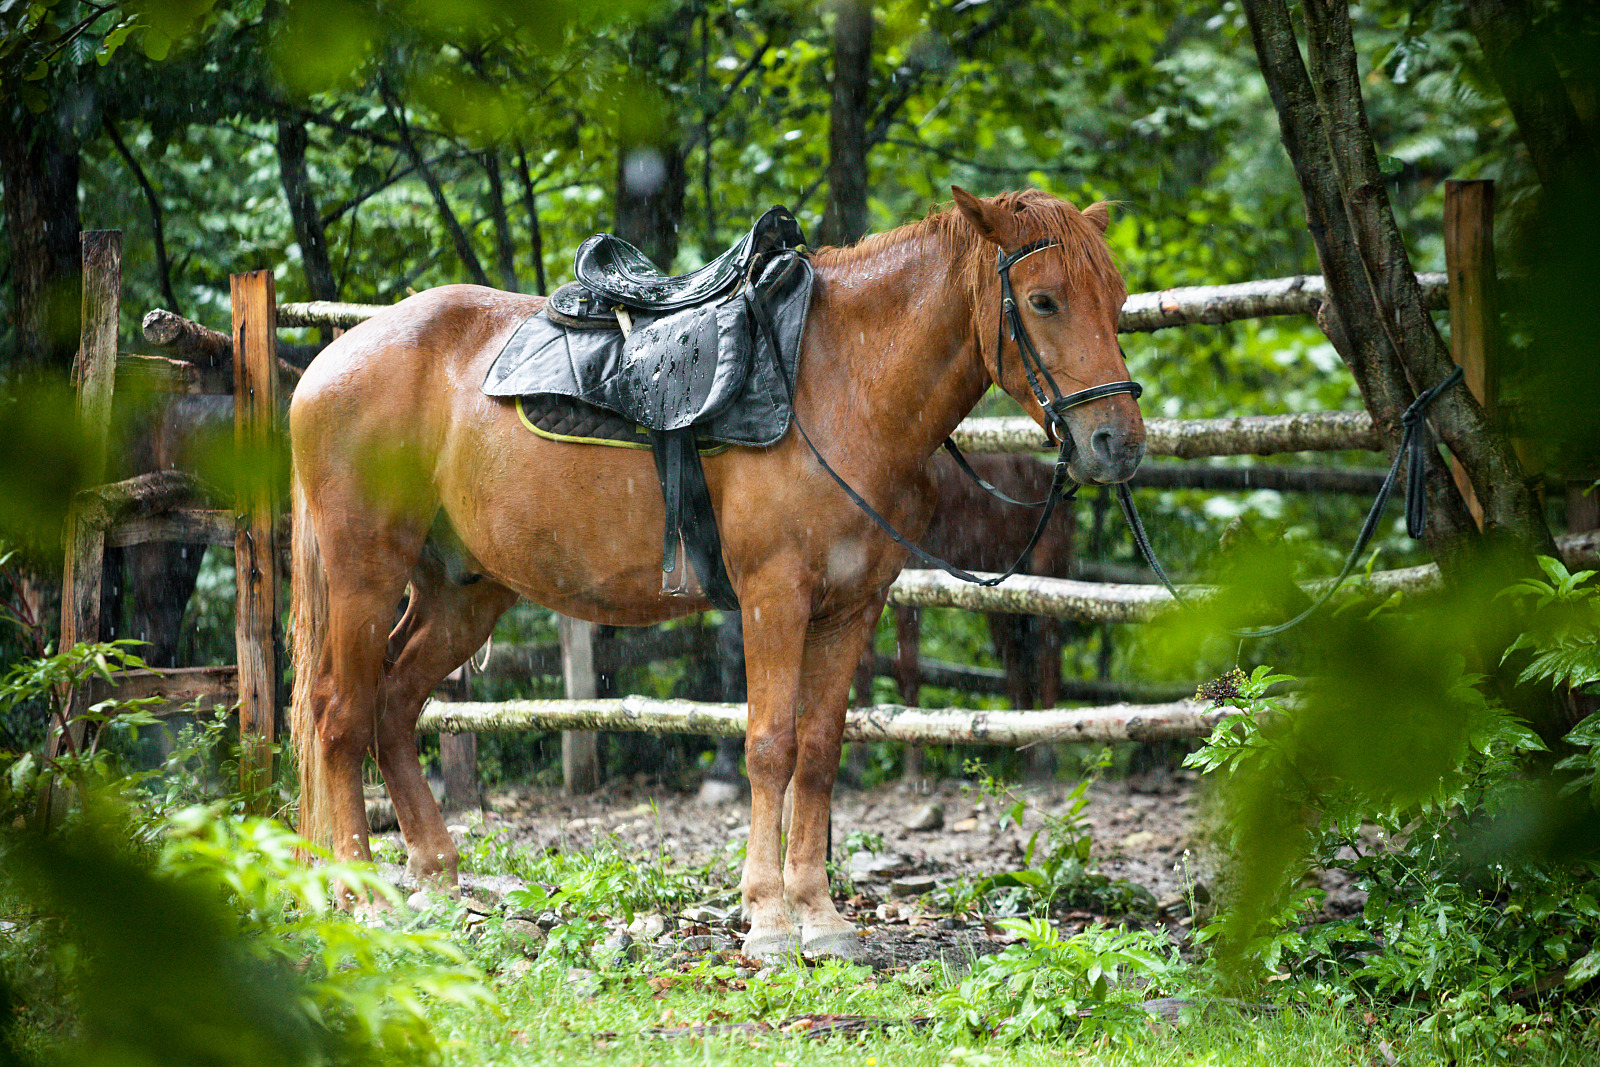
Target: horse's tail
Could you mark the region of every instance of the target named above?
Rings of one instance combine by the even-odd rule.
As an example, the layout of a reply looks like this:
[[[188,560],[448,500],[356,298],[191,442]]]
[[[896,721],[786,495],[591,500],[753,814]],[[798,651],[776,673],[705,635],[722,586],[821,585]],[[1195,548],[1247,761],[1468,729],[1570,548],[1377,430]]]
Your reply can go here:
[[[332,843],[329,793],[312,696],[323,658],[329,602],[328,583],[304,487],[296,474],[292,479],[292,576],[291,581],[293,681],[290,726],[297,759],[300,787],[298,833],[312,843],[327,847]]]

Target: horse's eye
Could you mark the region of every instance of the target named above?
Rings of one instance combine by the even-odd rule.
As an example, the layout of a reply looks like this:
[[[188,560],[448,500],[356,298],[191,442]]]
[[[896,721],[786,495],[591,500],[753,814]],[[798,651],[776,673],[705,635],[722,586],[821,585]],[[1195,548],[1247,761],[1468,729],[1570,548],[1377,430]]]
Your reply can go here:
[[[1029,302],[1036,312],[1042,315],[1050,315],[1055,313],[1059,310],[1057,304],[1050,296],[1043,294],[1035,294],[1029,297]]]

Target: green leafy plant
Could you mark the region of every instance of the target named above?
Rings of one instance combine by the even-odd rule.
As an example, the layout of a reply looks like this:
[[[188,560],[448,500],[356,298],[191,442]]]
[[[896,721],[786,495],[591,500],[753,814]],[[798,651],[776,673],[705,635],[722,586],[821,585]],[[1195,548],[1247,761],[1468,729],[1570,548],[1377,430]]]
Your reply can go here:
[[[939,999],[943,1030],[990,1035],[1002,1041],[1048,1040],[1064,1035],[1127,1037],[1141,1029],[1147,1017],[1139,1002],[1181,973],[1173,950],[1158,934],[1095,925],[1074,936],[1063,936],[1049,920],[1037,917],[1024,921],[1008,919],[999,925],[1024,939],[999,953],[978,959],[969,975]]]
[[[1091,858],[1092,840],[1083,819],[1091,788],[1111,762],[1110,749],[1104,749],[1066,796],[1064,806],[1058,811],[1037,810],[1042,824],[1030,837],[1023,851],[1023,868],[958,882],[943,891],[944,903],[957,913],[981,910],[1008,915],[1046,915],[1055,907],[1091,906],[1104,911],[1131,911],[1149,895],[1126,881],[1115,881],[1094,870]],[[1000,826],[1021,825],[1030,805],[1029,797],[1019,795],[1011,785],[993,777],[979,761],[970,761],[966,770],[977,779],[973,790],[1004,805]]]

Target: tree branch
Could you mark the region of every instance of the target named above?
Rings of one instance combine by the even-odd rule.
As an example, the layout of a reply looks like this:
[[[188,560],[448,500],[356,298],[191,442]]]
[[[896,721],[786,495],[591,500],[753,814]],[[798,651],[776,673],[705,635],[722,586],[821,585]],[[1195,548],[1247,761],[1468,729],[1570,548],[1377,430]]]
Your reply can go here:
[[[399,136],[401,149],[422,177],[434,201],[463,265],[475,283],[489,288],[490,282],[468,236],[450,205],[441,184],[432,169],[427,165],[413,140],[403,114],[403,108],[394,98],[387,86],[381,86],[380,92],[388,112],[395,123]]]
[[[129,168],[142,191],[148,206],[151,220],[153,244],[156,255],[159,283],[164,297],[174,311],[182,315],[181,304],[175,294],[171,278],[171,266],[165,239],[163,210],[158,196],[145,172],[116,129],[110,118],[107,114],[102,119],[102,124],[113,146]]]

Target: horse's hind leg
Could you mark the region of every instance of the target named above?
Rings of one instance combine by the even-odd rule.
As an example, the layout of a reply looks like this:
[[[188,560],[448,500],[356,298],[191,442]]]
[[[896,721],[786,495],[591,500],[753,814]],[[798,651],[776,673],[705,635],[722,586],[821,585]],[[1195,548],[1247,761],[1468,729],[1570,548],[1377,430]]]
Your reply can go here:
[[[484,578],[464,585],[453,582],[435,557],[425,552],[412,575],[410,600],[389,641],[389,659],[376,728],[375,753],[408,849],[408,872],[423,885],[455,885],[459,856],[420,768],[415,726],[429,693],[449,674],[485,643],[499,617],[516,601],[516,594]]]

